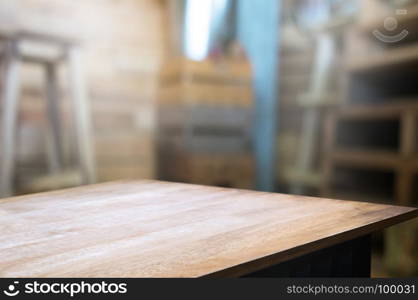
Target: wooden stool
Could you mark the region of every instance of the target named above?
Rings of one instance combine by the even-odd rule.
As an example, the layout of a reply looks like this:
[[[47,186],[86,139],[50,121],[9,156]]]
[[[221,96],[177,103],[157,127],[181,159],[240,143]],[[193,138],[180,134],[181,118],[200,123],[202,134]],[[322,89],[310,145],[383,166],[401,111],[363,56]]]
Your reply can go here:
[[[0,32],[0,38],[5,45],[2,57],[4,61],[4,79],[2,93],[3,102],[2,113],[2,131],[0,163],[0,197],[6,197],[14,194],[13,179],[15,172],[15,142],[20,86],[20,62],[26,62],[39,64],[45,68],[47,84],[47,93],[48,134],[52,142],[50,146],[48,163],[51,174],[57,175],[63,171],[63,153],[61,135],[61,127],[59,115],[57,69],[60,63],[67,61],[69,68],[70,90],[73,105],[78,158],[80,169],[81,182],[86,184],[95,182],[95,166],[93,158],[93,148],[91,142],[89,106],[80,58],[80,46],[76,41],[61,37],[25,31]],[[46,47],[55,51],[43,51],[39,54],[27,50],[28,42],[39,46]]]

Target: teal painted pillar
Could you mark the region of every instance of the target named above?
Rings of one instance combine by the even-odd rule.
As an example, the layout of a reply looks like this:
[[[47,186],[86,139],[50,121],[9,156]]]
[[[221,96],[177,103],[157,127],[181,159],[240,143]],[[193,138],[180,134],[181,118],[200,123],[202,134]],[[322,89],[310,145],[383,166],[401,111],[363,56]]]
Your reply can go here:
[[[253,67],[254,75],[255,108],[254,133],[256,165],[256,189],[264,191],[274,191],[276,172],[276,140],[277,120],[279,48],[279,31],[281,0],[238,0],[237,5],[237,30],[238,38],[246,50]]]

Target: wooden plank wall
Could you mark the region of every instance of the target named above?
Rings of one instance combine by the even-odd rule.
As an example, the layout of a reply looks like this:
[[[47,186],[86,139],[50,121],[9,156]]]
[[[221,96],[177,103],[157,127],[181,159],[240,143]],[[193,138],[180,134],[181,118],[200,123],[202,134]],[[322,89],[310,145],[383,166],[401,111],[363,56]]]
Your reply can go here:
[[[98,178],[102,181],[128,177],[145,178],[154,178],[154,99],[156,91],[156,71],[164,54],[166,1],[152,0],[87,0],[83,1],[63,0],[36,0],[14,1],[6,0],[0,2],[0,28],[15,26],[48,33],[69,34],[82,39],[84,44],[84,59],[93,116],[95,145],[97,152]],[[19,158],[18,179],[22,182],[46,171],[44,133],[46,124],[45,119],[45,105],[43,99],[44,74],[40,67],[32,65],[23,65],[22,99],[20,109],[18,138],[19,148]],[[60,70],[60,91],[64,99],[62,120],[65,124],[66,158],[69,163],[73,160],[71,141],[71,109],[67,100],[66,67]]]

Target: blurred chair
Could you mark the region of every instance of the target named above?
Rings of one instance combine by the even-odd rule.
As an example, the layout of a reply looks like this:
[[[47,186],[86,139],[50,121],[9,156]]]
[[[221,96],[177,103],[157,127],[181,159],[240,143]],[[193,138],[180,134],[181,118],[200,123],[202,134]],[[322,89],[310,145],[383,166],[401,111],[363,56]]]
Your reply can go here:
[[[2,131],[0,167],[0,197],[7,197],[14,193],[13,179],[15,174],[15,141],[20,88],[20,63],[25,62],[39,64],[46,70],[46,85],[48,125],[48,137],[51,141],[48,153],[48,160],[50,175],[54,180],[42,180],[42,182],[59,182],[61,177],[74,180],[74,176],[68,176],[68,171],[64,171],[63,160],[63,148],[61,134],[60,113],[58,100],[58,86],[57,69],[59,65],[64,62],[68,63],[69,69],[70,90],[74,113],[75,128],[79,166],[78,172],[81,183],[87,184],[95,182],[95,164],[93,158],[93,149],[91,141],[90,124],[90,116],[87,96],[80,57],[80,46],[75,40],[59,36],[55,36],[26,31],[9,31],[0,33],[0,39],[4,44],[2,56],[4,63],[4,69],[2,97],[3,102],[2,115]],[[63,184],[57,183],[58,187]],[[56,188],[52,185],[50,189]]]

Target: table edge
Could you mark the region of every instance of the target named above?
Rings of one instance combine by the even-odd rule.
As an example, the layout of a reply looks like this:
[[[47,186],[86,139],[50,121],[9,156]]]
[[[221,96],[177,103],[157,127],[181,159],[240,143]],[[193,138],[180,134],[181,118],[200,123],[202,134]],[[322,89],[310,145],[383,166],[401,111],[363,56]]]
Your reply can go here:
[[[418,215],[418,208],[409,207],[411,210],[401,214],[397,215],[372,223],[346,231],[305,244],[301,245],[273,254],[262,257],[224,269],[199,276],[202,278],[228,278],[239,277],[274,265],[282,262],[296,258],[315,251],[319,250],[372,233],[403,222],[406,221],[415,219]]]

